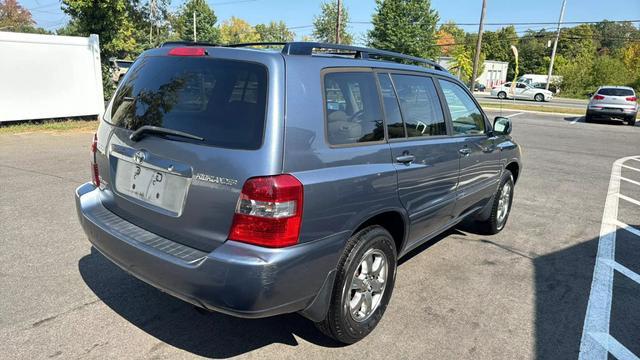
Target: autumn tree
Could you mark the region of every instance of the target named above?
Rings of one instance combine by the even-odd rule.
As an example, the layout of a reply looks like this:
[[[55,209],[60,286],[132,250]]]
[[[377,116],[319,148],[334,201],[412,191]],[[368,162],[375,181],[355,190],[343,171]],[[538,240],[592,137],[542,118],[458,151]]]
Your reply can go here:
[[[260,41],[265,42],[286,42],[293,41],[295,37],[295,33],[289,30],[286,25],[283,21],[276,22],[272,21],[268,24],[259,24],[255,26],[255,30],[259,35]]]
[[[426,58],[434,58],[440,53],[437,46],[436,25],[439,19],[437,12],[431,8],[430,0],[376,0],[377,7],[376,12],[373,16],[373,29],[368,33],[370,45],[377,48],[390,50],[410,55]]]
[[[314,17],[314,25],[313,36],[317,41],[329,43],[337,43],[336,34],[338,7],[337,0],[331,0],[331,1],[321,3],[321,14]],[[348,9],[342,5],[340,15],[341,13],[340,44],[351,44],[353,41],[353,36],[348,32],[347,27],[349,20],[349,16]]]
[[[6,0],[4,1],[0,0],[0,31],[22,32],[33,33],[49,33],[45,30],[35,26],[35,22],[32,18],[30,11],[26,9],[15,0]]]
[[[244,20],[233,16],[229,19],[224,21],[220,27],[220,38],[222,43],[227,44],[248,43],[252,43],[260,41],[260,36],[252,26]]]

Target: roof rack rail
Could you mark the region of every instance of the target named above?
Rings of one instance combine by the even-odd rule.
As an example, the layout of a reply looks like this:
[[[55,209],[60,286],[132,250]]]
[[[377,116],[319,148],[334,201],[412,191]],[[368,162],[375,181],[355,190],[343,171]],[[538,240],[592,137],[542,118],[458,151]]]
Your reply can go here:
[[[400,53],[372,48],[361,47],[346,45],[315,42],[267,42],[263,43],[258,42],[254,43],[238,44],[225,45],[229,47],[275,46],[283,46],[282,53],[289,55],[313,55],[314,50],[316,49],[352,52],[355,59],[360,59],[381,60],[385,61],[394,60],[403,60],[428,65],[439,71],[449,72],[443,66],[434,61],[418,57],[406,55]],[[332,52],[329,54],[339,55],[339,52]]]
[[[158,47],[163,47],[182,46],[220,46],[217,44],[205,42],[182,41],[166,41],[168,42],[164,42]]]

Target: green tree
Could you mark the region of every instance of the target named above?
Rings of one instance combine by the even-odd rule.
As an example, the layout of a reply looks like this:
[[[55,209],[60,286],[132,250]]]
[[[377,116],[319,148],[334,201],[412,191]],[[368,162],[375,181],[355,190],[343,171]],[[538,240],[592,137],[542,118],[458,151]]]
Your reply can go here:
[[[283,21],[276,22],[272,21],[268,24],[259,24],[255,26],[255,31],[260,35],[260,41],[265,42],[286,42],[293,41],[295,37],[295,33],[289,30],[286,25]]]
[[[613,54],[625,48],[630,41],[635,41],[640,40],[640,30],[633,25],[633,23],[627,22],[614,22],[605,20],[593,26],[594,32],[599,43],[598,47],[599,53],[608,53]]]
[[[511,45],[518,45],[518,37],[514,26],[508,26],[502,28],[497,31],[488,31],[483,34],[482,51],[485,55],[487,59],[506,62],[509,62],[507,78],[511,79],[513,77],[515,64],[513,54],[511,50]]]
[[[410,55],[426,58],[435,58],[440,51],[436,44],[437,40],[436,27],[439,17],[436,11],[431,8],[430,0],[376,0],[377,7],[376,12],[373,16],[373,28],[369,33],[370,45],[377,48],[395,51]]]
[[[139,46],[138,53],[145,49],[155,47],[172,38],[171,25],[170,21],[172,14],[169,8],[170,4],[170,0],[151,0],[147,1],[141,0],[129,0],[131,8],[132,20],[135,29],[134,36]]]
[[[547,47],[547,43],[552,39],[553,34],[543,30],[536,31],[528,30],[519,40],[518,45],[520,74],[546,74],[548,70],[549,58],[551,50]]]
[[[450,71],[458,76],[464,83],[470,83],[472,74],[474,51],[465,46],[457,46],[453,48],[451,55],[453,59],[449,67]],[[485,57],[484,53],[481,53],[480,60],[478,67],[478,74],[482,74],[484,71],[484,63]]]
[[[4,1],[0,0],[0,31],[22,32],[33,33],[49,33],[49,32],[41,28],[35,26],[35,23],[30,12],[19,4],[16,0],[6,0]]]
[[[193,41],[193,14],[196,13],[196,19],[197,41],[216,43],[220,43],[220,31],[216,26],[217,18],[213,9],[209,6],[205,0],[187,0],[180,8],[171,20],[172,26],[175,31],[178,38],[182,40]]]
[[[100,38],[100,44],[103,62],[111,56],[123,57],[132,52],[136,49],[136,42],[133,37],[134,29],[133,25],[131,21],[130,4],[127,0],[104,0],[99,2],[91,0],[62,0],[62,10],[70,16],[78,32],[78,35],[85,36],[92,34],[98,34]]]
[[[338,8],[337,0],[331,0],[331,1],[321,3],[321,14],[314,17],[314,27],[313,36],[317,41],[329,43],[336,43],[336,32]],[[341,44],[351,44],[353,41],[353,36],[347,31],[347,25],[349,21],[349,16],[348,9],[344,6],[342,6],[340,20],[341,18],[340,41]]]
[[[596,57],[597,44],[595,38],[596,34],[594,25],[583,24],[572,28],[562,29],[558,45],[558,54],[562,54],[567,59],[583,56],[592,57]]]
[[[232,16],[229,20],[225,20],[220,27],[220,38],[222,43],[226,44],[247,43],[251,43],[260,41],[260,36],[250,24],[239,18]]]

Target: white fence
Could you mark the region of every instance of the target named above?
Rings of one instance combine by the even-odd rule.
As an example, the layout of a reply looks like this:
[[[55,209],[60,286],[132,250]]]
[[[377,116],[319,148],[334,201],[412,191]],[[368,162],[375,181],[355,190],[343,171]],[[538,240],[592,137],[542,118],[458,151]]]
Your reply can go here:
[[[104,105],[98,36],[78,37],[0,32],[0,122],[27,120],[99,115],[104,112]]]

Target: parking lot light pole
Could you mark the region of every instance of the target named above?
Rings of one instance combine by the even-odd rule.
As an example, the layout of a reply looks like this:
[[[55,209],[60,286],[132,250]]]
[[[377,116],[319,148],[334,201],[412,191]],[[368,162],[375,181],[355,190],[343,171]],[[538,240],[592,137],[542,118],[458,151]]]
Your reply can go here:
[[[557,29],[557,31],[552,51],[549,68],[547,80],[545,88],[548,91],[551,80],[556,53],[558,43],[561,29],[561,25],[563,20],[566,4],[566,0],[563,0],[559,19]]]
[[[482,42],[483,28],[484,19],[486,12],[486,0],[483,0],[482,5],[481,15],[477,40],[475,56],[474,55],[473,67],[470,85],[470,90],[473,94],[474,91],[478,68],[479,63],[480,59],[481,46]]]

